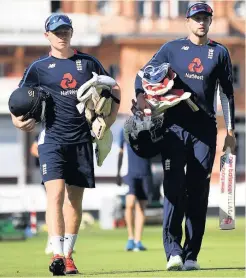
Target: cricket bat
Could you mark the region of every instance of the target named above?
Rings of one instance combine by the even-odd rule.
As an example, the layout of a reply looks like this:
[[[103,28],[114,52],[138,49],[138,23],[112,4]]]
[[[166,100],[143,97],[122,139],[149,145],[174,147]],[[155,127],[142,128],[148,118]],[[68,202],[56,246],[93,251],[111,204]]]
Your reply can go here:
[[[220,162],[220,185],[219,208],[219,226],[221,230],[230,230],[235,229],[235,168],[236,156],[232,154],[229,148],[225,152],[221,157]]]

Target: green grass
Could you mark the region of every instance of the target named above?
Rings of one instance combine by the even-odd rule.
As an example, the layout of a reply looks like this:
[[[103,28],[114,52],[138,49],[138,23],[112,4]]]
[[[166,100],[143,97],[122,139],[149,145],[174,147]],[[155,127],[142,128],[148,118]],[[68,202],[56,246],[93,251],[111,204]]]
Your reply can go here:
[[[126,242],[126,229],[121,229],[110,231],[103,231],[96,227],[88,228],[80,232],[74,257],[78,268],[82,274],[76,277],[184,277],[245,277],[245,223],[243,218],[237,219],[236,229],[231,231],[220,231],[218,228],[218,218],[209,218],[207,222],[207,226],[202,248],[199,257],[199,262],[202,268],[200,271],[186,272],[169,272],[165,271],[166,262],[162,244],[162,227],[150,226],[145,228],[143,243],[150,249],[146,252],[126,252],[123,250]],[[44,254],[44,249],[46,242],[46,233],[41,233],[37,236],[21,242],[0,242],[0,248],[1,252],[0,261],[1,268],[0,273],[0,277],[47,277],[51,276],[48,270],[49,257]]]

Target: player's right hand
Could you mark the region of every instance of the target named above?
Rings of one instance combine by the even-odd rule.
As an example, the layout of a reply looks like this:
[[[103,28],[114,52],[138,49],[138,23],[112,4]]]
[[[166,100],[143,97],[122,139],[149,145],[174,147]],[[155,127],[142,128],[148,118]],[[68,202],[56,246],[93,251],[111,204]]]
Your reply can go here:
[[[116,180],[116,184],[119,186],[121,186],[122,182],[122,179],[120,175],[118,174],[117,173]]]
[[[23,117],[23,116],[16,117],[12,114],[11,114],[13,125],[14,123],[14,126],[22,130],[27,132],[31,132],[35,127],[35,119],[32,119],[32,118],[25,121],[22,121]]]
[[[224,153],[227,149],[228,148],[230,148],[231,153],[235,155],[236,153],[236,139],[235,134],[233,130],[229,130],[228,132],[227,130],[227,135],[226,135],[223,149]]]
[[[144,109],[149,108],[147,109],[151,109],[151,107],[147,101],[146,100],[143,94],[141,93],[139,93],[137,97],[137,104],[133,99],[132,101],[133,105],[136,105],[138,109],[139,110],[144,111]]]

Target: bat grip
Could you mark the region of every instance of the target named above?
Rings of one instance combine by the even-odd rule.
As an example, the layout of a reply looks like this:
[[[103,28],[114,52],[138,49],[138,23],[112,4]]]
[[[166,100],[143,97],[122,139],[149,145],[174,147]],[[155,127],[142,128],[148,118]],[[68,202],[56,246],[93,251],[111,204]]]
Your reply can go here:
[[[229,147],[227,147],[225,153],[227,154],[231,153],[231,148]]]

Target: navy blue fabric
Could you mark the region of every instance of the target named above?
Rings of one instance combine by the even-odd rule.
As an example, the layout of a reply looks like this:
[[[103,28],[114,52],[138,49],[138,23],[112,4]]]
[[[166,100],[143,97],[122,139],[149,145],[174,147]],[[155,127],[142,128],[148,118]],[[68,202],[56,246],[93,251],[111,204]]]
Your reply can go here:
[[[152,178],[151,176],[147,176],[140,178],[136,178],[128,176],[126,176],[123,180],[129,187],[128,193],[126,194],[130,194],[136,196],[137,199],[141,201],[142,200],[151,200],[151,194]]]
[[[214,104],[215,94],[218,83],[220,84],[229,101],[230,107],[230,114],[234,117],[234,96],[232,74],[232,68],[231,61],[228,50],[222,45],[216,42],[209,40],[207,44],[202,46],[195,45],[188,38],[184,38],[171,41],[163,45],[157,53],[153,57],[143,68],[144,69],[147,65],[159,66],[164,62],[169,63],[173,71],[177,73],[177,78],[174,80],[175,82],[174,88],[183,89],[188,92],[192,92],[192,98],[202,110],[206,111],[206,114],[215,118]],[[141,78],[138,74],[135,81],[135,88],[136,94],[144,92]],[[176,113],[177,117],[185,117],[181,104],[176,106]],[[234,118],[232,117],[231,125],[234,127]],[[195,120],[196,117],[192,117],[191,121]]]
[[[214,15],[213,14],[213,11],[211,7],[205,3],[198,2],[196,3],[191,3],[188,8],[187,10],[186,17],[188,18],[193,16],[198,13],[205,13],[209,15],[210,16]]]
[[[120,133],[119,140],[119,146],[122,150],[124,146],[125,143],[127,147],[128,161],[128,176],[136,178],[140,178],[151,175],[151,166],[150,161],[149,159],[145,159],[140,157],[135,154],[129,144],[126,143],[124,139],[124,135],[123,128]]]
[[[25,86],[30,87],[38,86],[43,88],[50,96],[46,106],[45,134],[43,131],[43,143],[73,144],[85,142],[89,142],[91,137],[89,127],[84,114],[79,114],[76,105],[78,104],[77,95],[77,91],[79,87],[90,79],[93,71],[99,74],[104,74],[108,75],[98,60],[92,56],[75,51],[74,55],[68,59],[59,59],[48,55],[33,62],[27,69],[19,85],[21,87]]]
[[[164,172],[164,192],[165,196],[164,203],[163,236],[163,242],[167,258],[168,260],[171,255],[179,255],[183,256],[185,260],[196,260],[200,249],[205,227],[209,190],[210,177],[214,161],[216,146],[216,133],[217,135],[216,125],[205,126],[198,133],[197,126],[185,128],[172,123],[169,127],[169,132],[165,134],[165,143],[162,150],[162,160]],[[182,232],[182,222],[185,215],[186,220],[185,225],[186,240],[183,247],[181,246]]]
[[[44,183],[51,180],[61,179],[65,180],[66,184],[71,185],[88,188],[94,188],[95,186],[94,172],[93,155],[93,149],[91,141],[86,143],[74,144],[67,145],[61,144],[42,144],[38,146],[39,157],[40,165],[40,170],[42,177]]]

